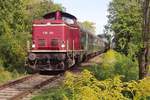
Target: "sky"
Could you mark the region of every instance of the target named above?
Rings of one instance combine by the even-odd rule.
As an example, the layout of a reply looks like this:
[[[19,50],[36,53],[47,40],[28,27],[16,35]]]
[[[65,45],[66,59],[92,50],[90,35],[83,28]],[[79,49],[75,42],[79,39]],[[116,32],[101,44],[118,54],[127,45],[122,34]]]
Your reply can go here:
[[[96,34],[101,34],[103,33],[104,25],[108,24],[107,23],[107,19],[108,21],[107,17],[108,13],[107,11],[109,3],[112,0],[52,0],[56,3],[62,4],[62,7],[63,5],[66,9],[66,13],[67,12],[77,17],[78,20],[82,22],[85,21],[90,21],[95,23],[96,29]]]

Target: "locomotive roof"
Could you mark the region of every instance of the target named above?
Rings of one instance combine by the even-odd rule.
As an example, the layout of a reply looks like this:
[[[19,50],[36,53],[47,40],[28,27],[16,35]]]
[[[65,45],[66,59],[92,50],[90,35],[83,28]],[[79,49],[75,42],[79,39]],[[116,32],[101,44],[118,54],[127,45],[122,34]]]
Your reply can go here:
[[[62,16],[69,17],[69,18],[77,20],[78,19],[74,16],[68,13],[61,11],[59,11],[61,14]],[[55,11],[56,12],[51,12],[44,15],[43,17],[45,18],[54,17],[56,13],[57,12],[58,12],[58,11]]]

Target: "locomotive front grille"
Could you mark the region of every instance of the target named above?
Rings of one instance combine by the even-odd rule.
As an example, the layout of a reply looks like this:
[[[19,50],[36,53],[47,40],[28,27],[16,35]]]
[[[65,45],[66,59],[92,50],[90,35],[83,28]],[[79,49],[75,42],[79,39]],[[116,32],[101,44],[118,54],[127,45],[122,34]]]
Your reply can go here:
[[[51,42],[51,46],[58,46],[58,39],[52,39]]]

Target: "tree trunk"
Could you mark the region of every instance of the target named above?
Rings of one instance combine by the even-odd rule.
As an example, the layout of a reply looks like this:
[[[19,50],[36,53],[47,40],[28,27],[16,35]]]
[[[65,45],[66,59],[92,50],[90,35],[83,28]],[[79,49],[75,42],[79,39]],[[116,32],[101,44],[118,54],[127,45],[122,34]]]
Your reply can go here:
[[[149,60],[150,56],[150,44],[149,46],[150,42],[150,0],[144,0],[143,5],[143,33],[142,31],[143,37],[142,35],[143,43],[143,48],[141,48],[141,50],[139,52],[139,59],[138,57],[139,65],[139,79],[142,79],[149,74],[148,73],[149,68],[148,68],[150,65],[150,58]]]

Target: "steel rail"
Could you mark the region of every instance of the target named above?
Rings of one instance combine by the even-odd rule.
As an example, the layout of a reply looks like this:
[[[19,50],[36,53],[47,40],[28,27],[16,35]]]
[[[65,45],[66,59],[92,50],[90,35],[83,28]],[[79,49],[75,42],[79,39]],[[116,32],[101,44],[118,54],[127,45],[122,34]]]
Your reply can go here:
[[[20,100],[25,97],[29,94],[30,94],[36,91],[49,84],[53,81],[60,77],[61,74],[50,76],[45,75],[33,74],[34,75],[30,75],[16,80],[2,85],[0,87],[0,100]]]
[[[10,100],[22,100],[20,99],[26,96],[31,93],[32,93],[37,90],[41,88],[46,85],[47,85],[51,82],[58,78],[60,76],[56,76],[51,78],[50,78],[45,81],[41,82],[41,83],[36,85],[30,89],[28,90],[26,90],[20,93],[9,99]]]

